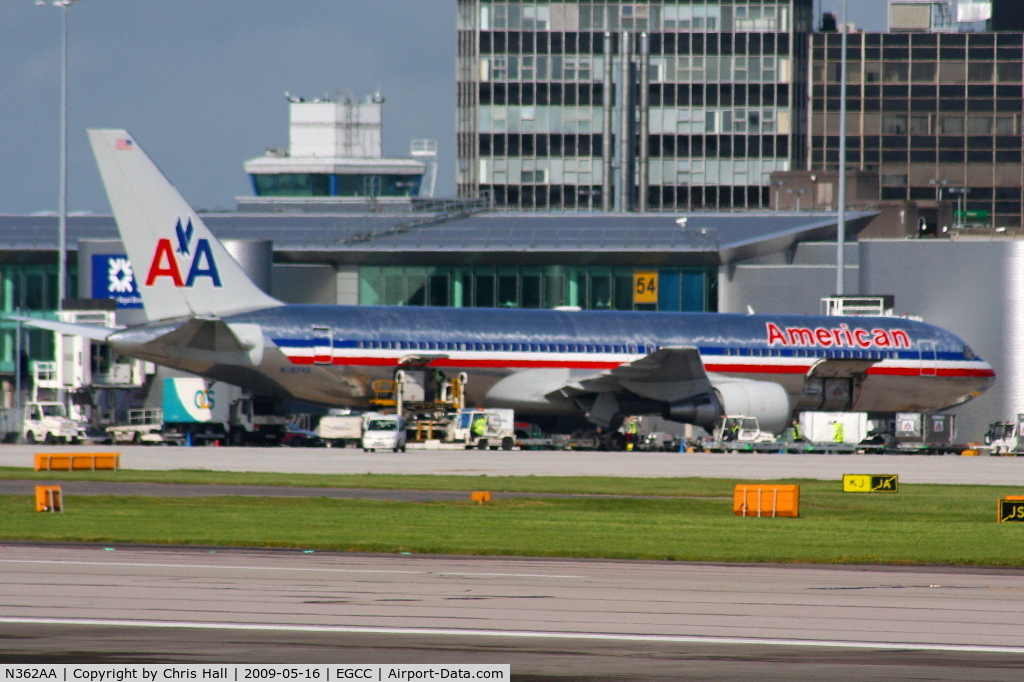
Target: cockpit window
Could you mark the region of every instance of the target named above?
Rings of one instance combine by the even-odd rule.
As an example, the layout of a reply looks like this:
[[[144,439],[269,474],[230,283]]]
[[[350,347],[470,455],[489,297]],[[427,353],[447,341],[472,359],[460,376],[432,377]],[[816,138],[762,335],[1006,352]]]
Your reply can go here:
[[[974,359],[978,356],[974,352],[969,346],[965,344],[963,348],[963,354],[965,359],[970,360]]]

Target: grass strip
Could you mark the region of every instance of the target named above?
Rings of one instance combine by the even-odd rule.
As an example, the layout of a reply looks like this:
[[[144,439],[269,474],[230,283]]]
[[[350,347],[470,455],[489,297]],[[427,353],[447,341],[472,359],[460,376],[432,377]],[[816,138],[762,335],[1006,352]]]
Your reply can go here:
[[[494,492],[524,492],[694,497],[692,496],[722,496],[722,479],[686,478],[635,478],[613,477],[415,475],[373,474],[295,474],[252,472],[232,472],[197,470],[175,470],[63,471],[35,471],[30,468],[0,467],[0,479],[39,481],[94,481],[192,484],[251,485],[295,487],[359,488],[395,490],[434,490],[457,491],[488,490]],[[724,494],[732,494],[730,485]]]
[[[705,499],[509,499],[482,506],[466,502],[415,503],[317,498],[160,498],[97,496],[71,497],[63,514],[35,513],[30,496],[0,496],[0,535],[5,541],[18,540],[269,547],[323,550],[745,562],[937,564],[1024,567],[1024,524],[995,524],[995,506],[998,496],[1018,491],[992,486],[904,485],[896,495],[842,494],[834,482],[802,482],[800,519],[740,518],[731,513],[730,497],[732,481],[706,479],[716,494]]]

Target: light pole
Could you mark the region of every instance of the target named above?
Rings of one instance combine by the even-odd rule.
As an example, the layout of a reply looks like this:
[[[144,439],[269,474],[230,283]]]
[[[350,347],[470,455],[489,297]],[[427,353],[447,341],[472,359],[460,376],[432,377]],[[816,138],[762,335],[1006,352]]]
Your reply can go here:
[[[782,180],[771,181],[771,186],[775,187],[775,211],[781,211],[780,200],[780,193],[781,187],[786,186],[788,183]]]
[[[801,196],[809,191],[808,189],[804,188],[792,188],[787,190],[787,193],[795,195],[796,203],[796,211],[800,212],[801,208]]]
[[[964,204],[966,196],[970,190],[969,188],[949,188],[947,192],[957,194],[957,214],[954,221],[954,228],[964,228]]]
[[[929,180],[929,184],[936,187],[936,201],[938,202],[942,200],[942,188],[949,186],[949,181],[944,179],[933,179]]]
[[[61,309],[63,302],[67,295],[67,99],[68,66],[68,8],[80,0],[51,0],[51,4],[62,9],[61,38],[61,79],[59,189],[58,222],[58,291],[57,310]],[[44,6],[48,4],[46,0],[35,0],[36,6]]]
[[[936,187],[936,217],[937,231],[938,227],[940,211],[939,205],[942,200],[942,188],[949,186],[949,181],[945,179],[940,179],[936,178],[936,179],[929,180],[929,184]],[[942,226],[942,232],[946,232],[946,226]]]
[[[838,209],[837,224],[837,258],[836,291],[838,296],[844,295],[845,246],[846,196],[846,122],[847,94],[846,90],[847,76],[847,0],[843,0],[842,6],[841,43],[840,104],[839,148]]]

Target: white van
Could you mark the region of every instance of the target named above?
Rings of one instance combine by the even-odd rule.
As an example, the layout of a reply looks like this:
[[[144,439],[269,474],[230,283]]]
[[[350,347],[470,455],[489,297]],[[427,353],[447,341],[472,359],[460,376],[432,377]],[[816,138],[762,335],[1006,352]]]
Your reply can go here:
[[[390,449],[396,452],[406,452],[406,423],[403,416],[394,414],[383,414],[371,413],[363,416],[363,424],[362,447],[364,451],[373,452],[379,449],[383,450]]]

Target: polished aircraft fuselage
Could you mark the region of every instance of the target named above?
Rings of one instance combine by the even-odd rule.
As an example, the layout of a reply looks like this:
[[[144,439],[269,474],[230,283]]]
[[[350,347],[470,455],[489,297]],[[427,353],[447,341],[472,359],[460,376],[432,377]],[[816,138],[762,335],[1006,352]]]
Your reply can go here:
[[[696,348],[709,378],[725,377],[774,382],[784,387],[794,408],[829,409],[828,380],[852,380],[854,384],[846,409],[876,413],[938,410],[959,404],[985,391],[994,381],[994,371],[952,332],[908,318],[500,309],[287,305],[223,317],[230,328],[255,330],[263,346],[243,353],[156,346],[151,341],[182,325],[182,320],[166,320],[117,332],[108,341],[123,353],[256,390],[323,405],[368,409],[374,380],[392,378],[396,370],[411,363],[439,370],[450,376],[464,371],[468,376],[467,397],[469,404],[512,407],[527,414],[579,414],[579,404],[549,395],[551,390],[637,360],[663,348]]]

